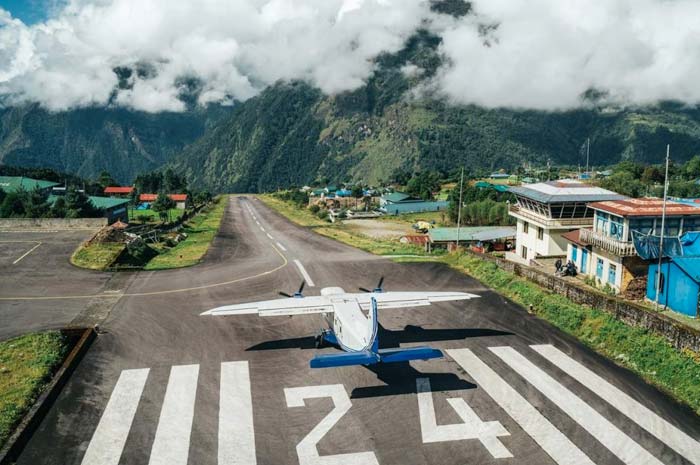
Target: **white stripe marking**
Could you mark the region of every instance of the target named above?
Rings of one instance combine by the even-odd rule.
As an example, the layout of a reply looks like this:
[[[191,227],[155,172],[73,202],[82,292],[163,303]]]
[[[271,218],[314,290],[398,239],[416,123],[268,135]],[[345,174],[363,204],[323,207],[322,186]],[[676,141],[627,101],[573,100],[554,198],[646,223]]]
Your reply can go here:
[[[260,230],[263,232],[265,232],[265,230],[261,225]]]
[[[578,362],[569,357],[552,345],[534,345],[530,346],[541,355],[580,383],[589,388],[597,395],[663,442],[694,464],[700,465],[700,443],[655,413]]]
[[[315,285],[313,281],[309,275],[304,267],[298,259],[295,259],[294,262],[299,270],[303,278],[310,287],[315,287]]]
[[[37,244],[32,248],[20,257],[13,262],[13,265],[16,264],[31,253],[41,245],[43,244],[40,242]]]
[[[506,363],[521,376],[541,392],[614,454],[625,463],[638,465],[645,464],[661,465],[661,462],[586,403],[520,354],[511,347],[493,347],[489,349]]]
[[[144,387],[149,373],[149,369],[135,369],[122,371],[113,390],[109,400],[86,451],[82,461],[83,465],[118,465]]]
[[[287,250],[280,242],[276,242],[276,244],[281,250],[286,252]]]
[[[151,453],[149,465],[186,465],[188,460],[190,437],[192,427],[199,369],[199,365],[172,366]]]
[[[259,220],[258,222],[257,220],[255,221],[258,226],[260,226]]]
[[[272,236],[268,233],[266,233],[267,237],[272,240],[274,240],[273,236]]]
[[[479,388],[483,388],[493,400],[513,418],[526,433],[530,435],[545,452],[557,463],[561,465],[594,465],[593,461],[575,445],[513,388],[481,360],[470,349],[456,349],[446,351],[475,381]]]
[[[220,400],[218,444],[218,465],[256,465],[256,459],[252,399],[249,369],[247,361],[221,363]]]

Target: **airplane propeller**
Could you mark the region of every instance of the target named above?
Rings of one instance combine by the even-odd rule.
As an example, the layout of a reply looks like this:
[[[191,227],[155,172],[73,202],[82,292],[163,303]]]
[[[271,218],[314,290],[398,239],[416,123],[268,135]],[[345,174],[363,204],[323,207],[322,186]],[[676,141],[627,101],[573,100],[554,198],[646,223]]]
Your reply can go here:
[[[305,286],[305,280],[303,280],[298,290],[292,295],[289,294],[285,292],[279,291],[279,295],[290,298],[294,297],[295,298],[302,298],[303,296],[302,292]]]
[[[384,277],[382,276],[379,281],[376,287],[372,290],[367,289],[363,287],[360,287],[359,290],[369,293],[381,293],[383,292],[383,288],[382,286],[384,281]]]

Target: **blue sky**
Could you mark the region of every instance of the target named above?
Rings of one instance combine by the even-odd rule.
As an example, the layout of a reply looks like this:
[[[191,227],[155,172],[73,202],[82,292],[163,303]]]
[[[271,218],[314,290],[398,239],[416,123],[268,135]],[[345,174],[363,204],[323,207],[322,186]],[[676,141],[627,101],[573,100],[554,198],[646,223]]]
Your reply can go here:
[[[10,12],[14,18],[18,18],[29,25],[46,20],[57,7],[65,1],[57,0],[0,0],[0,7]]]

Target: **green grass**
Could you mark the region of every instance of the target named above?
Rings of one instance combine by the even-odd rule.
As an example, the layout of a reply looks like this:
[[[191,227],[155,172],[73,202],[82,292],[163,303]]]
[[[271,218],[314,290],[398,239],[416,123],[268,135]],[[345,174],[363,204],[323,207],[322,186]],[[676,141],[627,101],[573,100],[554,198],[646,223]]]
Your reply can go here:
[[[626,325],[607,312],[574,303],[559,294],[549,293],[539,286],[500,269],[494,264],[472,256],[449,254],[442,260],[457,270],[467,273],[522,306],[532,305],[534,313],[564,331],[574,336],[595,350],[623,366],[632,370],[648,381],[689,406],[700,415],[700,354],[689,351],[677,351],[662,337],[643,329]]]
[[[687,350],[680,351],[671,346],[663,337],[641,328],[626,325],[607,312],[574,303],[563,296],[549,292],[539,286],[500,269],[493,263],[468,254],[425,255],[421,249],[394,241],[378,240],[355,233],[341,226],[325,224],[321,227],[312,224],[308,216],[314,217],[306,210],[301,210],[280,200],[269,201],[270,196],[260,196],[268,205],[298,224],[312,227],[316,232],[375,254],[416,254],[424,257],[394,258],[396,262],[440,261],[463,273],[470,275],[506,297],[525,307],[532,305],[536,315],[575,337],[598,352],[606,356],[618,364],[633,371],[650,383],[665,391],[700,414],[700,354]]]
[[[145,265],[144,270],[159,270],[186,267],[199,263],[207,251],[218,231],[228,199],[228,196],[219,196],[213,204],[205,208],[198,214],[185,223],[183,232],[187,234],[187,238],[171,248],[156,256]]]
[[[317,217],[306,208],[299,208],[289,202],[284,201],[271,194],[262,194],[257,196],[261,200],[270,207],[297,224],[308,227],[325,226],[329,226],[329,222],[322,220]]]
[[[130,221],[160,223],[160,218],[159,214],[151,209],[139,210],[134,209],[129,212]],[[185,211],[181,209],[174,208],[169,210],[169,217],[173,222],[178,220]]]
[[[35,333],[8,340],[0,343],[0,448],[5,443],[18,423],[31,407],[36,399],[44,389],[58,365],[62,362],[67,346],[60,332],[52,331],[43,333]]]
[[[74,252],[70,259],[71,263],[78,267],[96,270],[105,270],[117,257],[125,249],[125,244],[121,243],[99,243],[89,245],[83,244]]]

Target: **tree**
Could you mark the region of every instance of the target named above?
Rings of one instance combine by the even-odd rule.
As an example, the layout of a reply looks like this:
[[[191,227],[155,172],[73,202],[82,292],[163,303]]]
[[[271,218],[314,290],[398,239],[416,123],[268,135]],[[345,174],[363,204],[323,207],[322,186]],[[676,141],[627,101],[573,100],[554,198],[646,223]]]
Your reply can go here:
[[[7,193],[0,206],[0,217],[6,218],[17,217],[25,217],[25,203],[26,191],[21,190],[14,192]]]
[[[646,167],[643,172],[641,178],[642,183],[649,185],[659,183],[663,183],[664,179],[664,173],[660,170],[658,166],[651,165]]]
[[[67,208],[65,198],[61,196],[56,199],[51,208],[51,216],[57,218],[65,218],[67,213]]]
[[[102,214],[101,210],[96,208],[85,193],[78,190],[73,187],[69,187],[66,192],[65,197],[65,217],[70,218],[81,218],[98,217]]]
[[[355,200],[355,206],[356,210],[357,208],[358,199],[362,198],[364,196],[364,192],[363,188],[360,184],[356,184],[352,187],[351,192],[351,196],[356,199]]]
[[[440,175],[436,172],[427,171],[429,172],[422,172],[415,175],[410,179],[406,185],[406,193],[412,196],[420,198],[424,200],[429,200],[433,198],[433,193],[439,190],[441,186]]]
[[[163,222],[170,220],[169,211],[176,206],[175,202],[167,195],[161,191],[158,195],[155,201],[151,207],[155,212],[159,213],[160,218]]]
[[[0,205],[1,205],[3,201],[6,196],[4,189],[0,188]]]
[[[114,186],[118,186],[119,184],[111,175],[110,173],[104,170],[98,175],[97,183],[103,188]]]
[[[210,202],[213,198],[211,193],[208,191],[198,191],[200,192],[196,192],[193,196],[193,202],[197,205],[201,205]]]
[[[687,161],[683,168],[683,173],[687,179],[695,179],[700,177],[700,155],[697,155]]]

